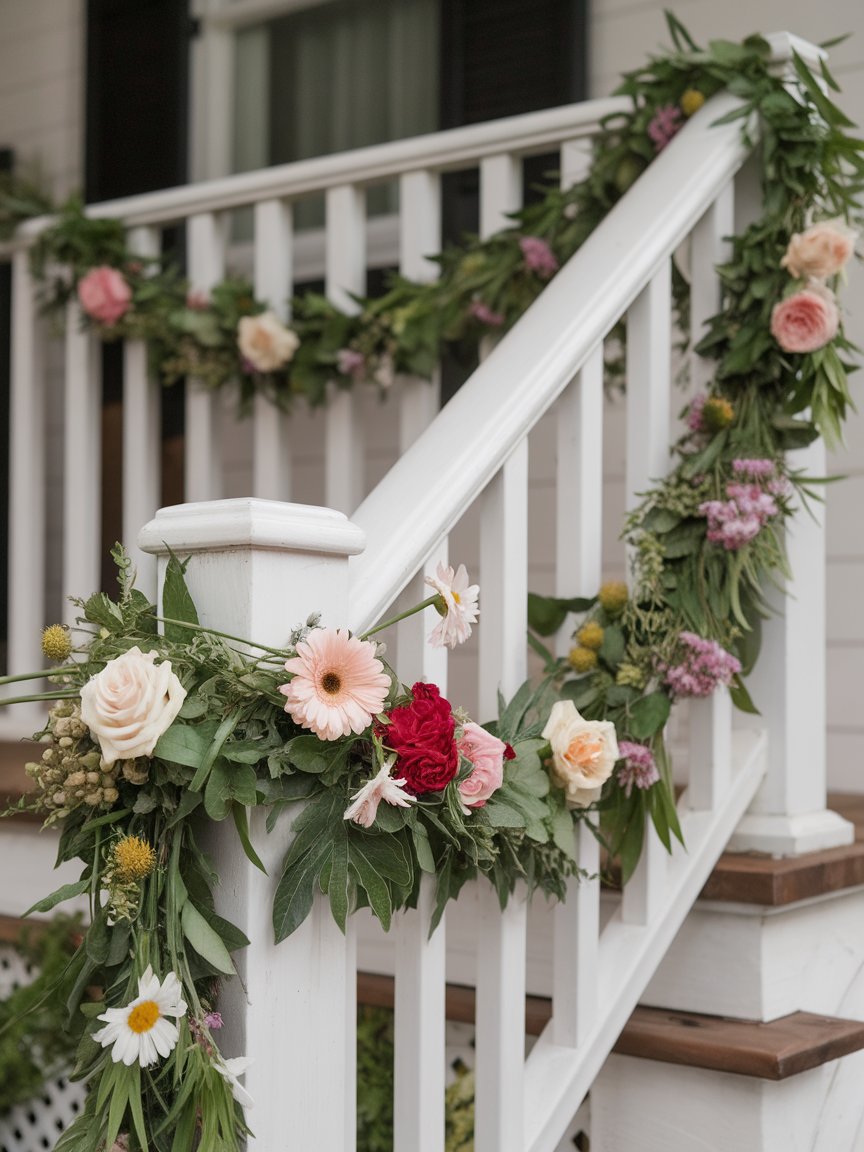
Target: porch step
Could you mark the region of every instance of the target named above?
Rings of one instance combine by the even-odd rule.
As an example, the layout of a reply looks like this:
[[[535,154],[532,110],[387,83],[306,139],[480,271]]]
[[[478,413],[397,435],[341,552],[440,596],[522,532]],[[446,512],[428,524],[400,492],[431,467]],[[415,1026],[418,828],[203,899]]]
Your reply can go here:
[[[767,1023],[731,1019],[638,1006],[633,1013],[612,1050],[617,1054],[770,1080],[782,1080],[864,1049],[864,1022],[801,1012]],[[394,1000],[393,978],[361,972],[358,976],[358,1004],[392,1008]],[[445,1016],[451,1022],[473,1024],[475,1017],[475,989],[447,984]],[[551,1017],[551,999],[529,995],[526,999],[525,1028],[528,1036],[538,1036]]]

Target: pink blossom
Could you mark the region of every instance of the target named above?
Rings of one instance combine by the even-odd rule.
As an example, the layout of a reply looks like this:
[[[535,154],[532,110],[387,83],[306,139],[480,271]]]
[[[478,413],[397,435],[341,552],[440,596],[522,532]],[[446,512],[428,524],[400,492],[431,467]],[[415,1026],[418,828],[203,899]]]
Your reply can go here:
[[[682,113],[679,107],[670,104],[658,108],[647,127],[647,133],[654,145],[657,153],[663,150],[676,134],[681,126]]]
[[[706,394],[702,393],[695,396],[688,407],[686,420],[688,429],[692,432],[697,433],[702,433],[707,431],[704,423],[703,414],[703,409],[708,398]]]
[[[223,1020],[221,1014],[218,1012],[208,1012],[205,1016],[203,1021],[206,1027],[211,1031],[221,1029],[223,1026]]]
[[[728,685],[734,676],[742,671],[740,662],[716,642],[686,631],[679,634],[679,663],[671,666],[661,665],[659,670],[664,676],[664,682],[674,697],[709,697],[719,685]]]
[[[468,309],[470,316],[481,323],[491,327],[501,327],[504,323],[505,317],[500,313],[494,311],[487,305],[479,300],[473,300]]]
[[[429,642],[434,647],[448,646],[452,649],[469,639],[472,631],[471,624],[476,623],[479,613],[478,603],[479,584],[470,585],[467,570],[462,563],[456,570],[439,561],[435,576],[427,576],[424,581],[438,593],[434,606],[442,617],[429,636]]]
[[[761,458],[739,458],[732,461],[732,470],[737,474],[745,476],[751,479],[759,479],[773,477],[776,472],[776,466],[773,460]]]
[[[131,288],[121,273],[116,269],[106,266],[99,266],[92,269],[79,280],[77,288],[79,302],[83,311],[91,318],[101,324],[110,327],[117,323],[129,309],[132,297]]]
[[[350,376],[355,379],[362,376],[365,368],[365,358],[363,354],[357,350],[345,347],[341,349],[337,352],[337,368],[341,375]]]
[[[456,742],[456,746],[461,755],[472,763],[473,769],[470,775],[458,784],[458,789],[463,801],[469,808],[482,807],[503,782],[503,763],[507,749],[507,745],[478,724],[470,721],[464,724],[461,735]]]
[[[408,807],[415,801],[415,797],[403,791],[406,779],[391,779],[390,772],[396,757],[388,757],[382,764],[376,776],[372,778],[351,798],[353,802],[343,813],[343,820],[351,820],[367,828],[371,827],[375,820],[379,803],[383,800],[393,806]]]
[[[772,496],[761,489],[755,484],[746,484],[729,483],[726,487],[726,493],[729,499],[734,502],[741,515],[757,517],[761,525],[780,511]]]
[[[196,311],[203,311],[210,307],[210,299],[208,294],[203,291],[192,290],[187,294],[186,301],[186,307],[191,310]]]
[[[617,773],[618,782],[629,799],[633,787],[646,791],[661,778],[652,751],[645,745],[621,740],[618,746],[620,757],[623,762]]]
[[[730,482],[726,487],[727,501],[714,500],[703,502],[699,507],[699,513],[708,519],[707,537],[709,541],[720,544],[729,551],[739,549],[755,538],[768,520],[779,513],[779,509],[772,495],[764,491],[756,484],[745,484]],[[740,461],[746,464],[771,463],[764,461]]]
[[[833,293],[822,285],[812,281],[809,286],[774,305],[771,317],[771,332],[777,342],[784,351],[794,353],[806,353],[818,350],[835,338],[839,327],[839,313]]]
[[[558,270],[559,264],[548,243],[541,238],[532,236],[521,237],[519,242],[526,270],[534,272],[543,279],[548,279]]]

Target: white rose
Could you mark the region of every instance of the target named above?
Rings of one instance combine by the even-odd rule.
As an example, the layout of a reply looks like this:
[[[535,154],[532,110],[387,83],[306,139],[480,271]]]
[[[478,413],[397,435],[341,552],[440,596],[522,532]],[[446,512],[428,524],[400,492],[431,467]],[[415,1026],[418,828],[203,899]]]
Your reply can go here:
[[[600,799],[603,784],[611,775],[619,755],[615,726],[610,721],[588,721],[581,716],[571,700],[555,702],[541,736],[551,743],[553,776],[565,791],[569,807],[584,807]]]
[[[151,755],[159,738],[173,723],[187,694],[167,660],[156,666],[157,653],[152,651],[145,655],[136,645],[121,656],[109,662],[103,670],[88,681],[81,690],[81,718],[99,742],[105,764],[110,766],[117,760]]]
[[[237,340],[240,351],[256,370],[263,372],[271,372],[279,369],[291,361],[300,344],[299,338],[294,331],[284,326],[271,310],[258,315],[242,317],[238,324]]]

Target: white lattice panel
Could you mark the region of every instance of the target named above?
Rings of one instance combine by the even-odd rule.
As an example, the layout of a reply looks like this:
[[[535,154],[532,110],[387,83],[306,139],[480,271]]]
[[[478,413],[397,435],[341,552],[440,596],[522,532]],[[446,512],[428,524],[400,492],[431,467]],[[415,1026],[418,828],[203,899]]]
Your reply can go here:
[[[0,1152],[41,1152],[52,1149],[63,1130],[70,1125],[83,1106],[85,1091],[81,1084],[69,1082],[61,1071],[45,1083],[42,1094],[23,1105],[13,1108],[6,1116],[0,1116]],[[6,998],[18,987],[34,979],[35,971],[11,945],[0,945],[0,999]]]

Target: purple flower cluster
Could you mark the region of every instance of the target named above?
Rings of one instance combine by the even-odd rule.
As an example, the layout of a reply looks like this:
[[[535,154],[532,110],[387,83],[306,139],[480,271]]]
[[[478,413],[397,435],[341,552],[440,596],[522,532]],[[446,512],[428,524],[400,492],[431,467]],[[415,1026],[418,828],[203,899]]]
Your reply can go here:
[[[548,243],[539,237],[528,236],[520,238],[519,243],[526,269],[535,273],[543,279],[548,279],[558,270],[559,264]]]
[[[479,300],[473,300],[469,307],[469,314],[475,319],[481,323],[491,327],[501,327],[505,319],[503,315],[494,311],[487,305],[483,302]]]
[[[741,663],[716,642],[689,632],[682,632],[679,636],[679,663],[660,669],[664,674],[664,682],[674,697],[706,697],[711,695],[718,685],[729,685],[733,677],[741,671]]]
[[[363,354],[355,349],[347,348],[342,348],[337,353],[337,368],[341,375],[350,376],[356,380],[363,375],[365,368],[365,358]]]
[[[681,127],[682,113],[679,107],[670,104],[659,107],[647,127],[647,133],[658,154],[671,141]]]
[[[623,762],[617,772],[618,783],[624,789],[626,797],[630,797],[633,787],[646,791],[661,778],[652,751],[645,745],[621,740],[618,745],[620,758]]]
[[[707,538],[712,542],[720,544],[728,550],[737,550],[754,539],[767,521],[778,513],[779,509],[773,496],[754,483],[745,484],[732,482],[726,485],[727,501],[718,500],[706,501],[699,506],[699,513],[708,519]],[[736,461],[735,463],[748,465],[769,464],[774,468],[770,461]]]
[[[708,398],[706,394],[702,393],[695,396],[688,407],[686,421],[688,429],[692,432],[697,433],[702,433],[707,431],[703,417],[703,409]]]

